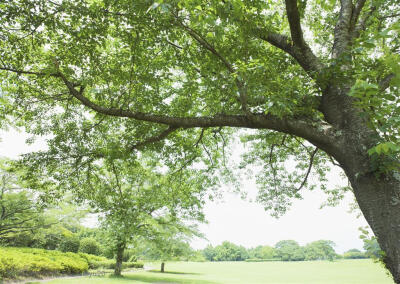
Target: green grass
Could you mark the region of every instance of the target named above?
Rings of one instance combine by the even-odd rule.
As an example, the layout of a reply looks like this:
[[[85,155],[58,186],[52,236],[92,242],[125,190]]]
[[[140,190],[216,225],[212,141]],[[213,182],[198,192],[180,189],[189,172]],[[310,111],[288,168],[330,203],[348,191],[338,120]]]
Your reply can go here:
[[[241,283],[249,284],[253,283],[284,284],[367,284],[392,284],[394,283],[381,266],[368,259],[364,260],[344,260],[332,262],[323,261],[305,262],[221,262],[214,263],[208,262],[201,263],[187,262],[182,262],[166,263],[166,273],[154,272],[140,272],[126,273],[123,278],[116,278],[108,277],[102,278],[98,277],[63,280],[55,280],[47,283],[58,284],[78,283],[99,284],[154,283],[185,283],[211,284],[224,283],[228,284]],[[152,267],[159,269],[159,264],[153,262]]]

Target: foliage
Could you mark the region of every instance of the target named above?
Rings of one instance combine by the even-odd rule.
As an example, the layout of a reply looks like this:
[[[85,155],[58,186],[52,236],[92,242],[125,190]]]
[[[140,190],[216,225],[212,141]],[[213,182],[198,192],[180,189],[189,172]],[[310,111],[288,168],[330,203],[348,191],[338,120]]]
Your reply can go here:
[[[100,268],[107,269],[115,269],[116,264],[115,260],[104,260],[100,261],[95,261],[90,264],[90,268],[96,269]],[[123,262],[122,265],[122,269],[131,268],[143,268],[144,264],[139,262]]]
[[[382,258],[383,260],[385,254],[384,253],[381,249],[377,241],[377,238],[373,235],[371,235],[367,228],[362,228],[362,227],[358,229],[362,232],[361,233],[360,238],[362,239],[364,244],[363,247],[364,248],[366,257],[373,258],[373,259],[382,261]]]
[[[71,236],[63,239],[58,246],[58,249],[63,252],[78,252],[78,251],[80,247],[80,241],[78,237],[76,236]]]
[[[141,240],[146,247],[145,256],[150,259],[160,260],[164,262],[168,260],[189,260],[194,252],[189,243],[193,237],[202,237],[198,230],[197,226],[193,225],[187,225],[181,221],[170,217],[171,216],[167,216],[162,219],[150,230],[148,235]]]
[[[99,244],[95,239],[91,238],[84,238],[80,241],[79,252],[86,253],[86,254],[99,255],[100,253],[100,249],[101,249]]]
[[[358,200],[363,211],[375,233],[394,237],[377,239],[384,244],[393,275],[399,278],[398,227],[398,208],[391,204],[399,204],[400,115],[399,4],[397,0],[357,1],[263,1],[155,1],[106,0],[86,1],[19,1],[1,3],[0,34],[2,109],[33,135],[49,135],[47,150],[23,156],[22,164],[29,169],[26,174],[32,188],[40,187],[52,196],[62,195],[62,190],[80,191],[83,199],[92,195],[91,183],[104,183],[112,172],[113,161],[117,168],[138,169],[134,164],[150,151],[152,160],[162,171],[179,176],[183,167],[195,172],[202,189],[213,187],[223,180],[216,175],[219,171],[226,174],[225,178],[234,176],[226,164],[225,149],[233,130],[226,127],[255,129],[244,134],[243,141],[249,146],[240,168],[253,166],[259,190],[258,200],[277,217],[285,213],[295,198],[302,198],[302,189],[315,189],[315,180],[325,182],[329,164],[340,165],[346,172]],[[321,189],[335,198],[342,196],[339,190],[330,190],[323,184]],[[364,188],[366,184],[376,187],[369,195]],[[114,192],[116,183],[115,178],[106,190]],[[304,253],[298,248],[295,259],[301,259]],[[109,223],[121,227],[118,218]],[[374,207],[379,198],[384,204]],[[380,192],[381,184],[389,190]]]
[[[336,258],[336,253],[334,249],[335,244],[331,241],[323,240],[318,240],[320,241],[315,241],[308,244],[304,247],[305,260],[329,260],[331,261]]]
[[[275,249],[273,247],[267,246],[258,246],[256,247],[248,250],[249,256],[250,258],[259,259],[273,259],[276,255]]]
[[[226,241],[225,241],[220,245],[219,245],[214,248],[211,246],[207,246],[203,251],[205,258],[210,261],[242,261],[248,258],[248,253],[246,249],[242,246],[238,246],[230,242]]]
[[[57,251],[49,251],[41,249],[21,248],[0,248],[0,276],[3,278],[15,278],[24,276],[25,277],[37,277],[47,275],[70,274],[77,274],[85,272],[88,270],[88,264],[86,260],[82,258],[77,254],[71,253],[64,253]]]
[[[343,254],[343,258],[348,259],[362,259],[367,258],[367,255],[359,250],[357,249],[351,249],[349,250]]]
[[[11,236],[14,234],[24,232],[37,230],[37,229],[48,226],[43,214],[44,204],[37,195],[35,196],[34,192],[22,187],[23,186],[21,182],[18,178],[18,173],[10,172],[6,165],[7,161],[3,160],[0,160],[0,206],[1,210],[0,221],[0,240]]]
[[[305,255],[304,250],[296,241],[292,240],[283,240],[278,242],[275,246],[276,252],[277,257],[284,261],[300,261],[305,259]]]
[[[273,258],[268,259],[254,258],[249,258],[244,261],[249,262],[262,262],[273,261],[277,261],[276,257],[275,259]]]
[[[222,245],[216,246],[215,248],[210,245],[203,249],[203,256],[209,261],[228,261],[244,260],[250,262],[275,261],[291,261],[314,260],[332,260],[338,258],[339,256],[334,249],[334,242],[327,240],[320,240],[309,243],[303,247],[293,240],[281,240],[274,247],[266,246],[258,246],[254,248],[246,249],[244,247],[238,246],[228,242],[223,242]]]

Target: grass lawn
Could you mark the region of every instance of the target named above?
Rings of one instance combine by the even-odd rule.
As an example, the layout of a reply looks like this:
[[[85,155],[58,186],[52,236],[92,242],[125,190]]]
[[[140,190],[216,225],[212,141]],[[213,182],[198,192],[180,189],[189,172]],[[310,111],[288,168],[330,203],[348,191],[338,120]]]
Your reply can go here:
[[[191,262],[176,262],[166,263],[166,273],[152,272],[140,272],[126,273],[123,278],[95,277],[64,280],[56,280],[46,283],[59,284],[85,283],[92,284],[107,284],[144,283],[190,283],[209,284],[224,283],[228,284],[241,283],[247,284],[254,283],[264,283],[279,284],[283,283],[300,284],[375,284],[393,284],[394,282],[387,276],[385,271],[380,265],[375,263],[371,260],[344,260],[332,262],[323,261],[303,262],[218,262],[214,263],[210,262],[199,263]],[[159,269],[159,263],[153,263],[149,265]]]

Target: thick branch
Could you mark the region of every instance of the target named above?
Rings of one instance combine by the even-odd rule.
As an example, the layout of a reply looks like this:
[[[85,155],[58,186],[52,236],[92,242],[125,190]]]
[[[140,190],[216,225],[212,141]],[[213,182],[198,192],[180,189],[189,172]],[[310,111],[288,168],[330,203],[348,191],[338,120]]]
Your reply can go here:
[[[282,118],[269,114],[253,114],[250,121],[246,115],[221,115],[193,117],[183,117],[137,112],[126,109],[102,106],[92,101],[88,98],[84,96],[84,87],[80,87],[79,92],[75,87],[78,85],[71,82],[60,72],[49,76],[59,77],[64,83],[68,89],[70,95],[77,99],[85,106],[98,113],[110,116],[126,118],[166,125],[171,127],[159,135],[149,139],[154,142],[158,141],[166,137],[169,133],[178,128],[186,128],[229,127],[260,129],[268,129],[301,137],[309,141],[326,152],[330,153],[341,150],[336,146],[333,129],[327,129],[326,127],[319,129],[318,126],[313,126],[316,122],[311,122],[306,119],[296,118]],[[25,71],[17,71],[22,73]],[[146,141],[140,143],[147,143]]]
[[[256,28],[254,31],[256,35],[259,39],[263,40],[280,49],[293,57],[308,74],[312,78],[317,79],[319,73],[323,67],[323,65],[320,61],[315,55],[306,43],[302,47],[293,45],[291,41],[287,36],[271,32],[265,31]]]
[[[362,10],[365,5],[366,1],[367,0],[358,0],[353,10],[351,22],[351,30],[354,30],[356,26],[358,23],[359,17]]]
[[[285,0],[287,16],[289,23],[290,27],[291,37],[293,41],[295,46],[302,47],[306,44],[303,37],[303,32],[301,26],[300,20],[300,16],[297,5],[297,0]]]
[[[361,32],[366,29],[367,23],[373,13],[375,12],[376,8],[375,6],[372,6],[367,14],[366,12],[363,17],[356,22],[354,28],[353,26],[352,37],[353,39],[359,37]]]
[[[353,5],[351,0],[341,0],[341,6],[339,18],[337,23],[335,27],[334,36],[334,41],[332,53],[333,58],[337,58],[345,52],[349,46],[350,42],[351,35],[350,34]]]

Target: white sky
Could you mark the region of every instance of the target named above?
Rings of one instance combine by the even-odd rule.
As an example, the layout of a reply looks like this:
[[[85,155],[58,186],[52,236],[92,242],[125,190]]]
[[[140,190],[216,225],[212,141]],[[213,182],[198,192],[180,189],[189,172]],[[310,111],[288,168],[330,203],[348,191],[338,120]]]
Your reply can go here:
[[[341,204],[335,208],[330,207],[319,209],[326,197],[322,192],[317,190],[310,192],[305,192],[303,200],[296,200],[288,213],[279,219],[274,218],[264,211],[261,205],[242,200],[238,195],[231,193],[225,193],[221,202],[207,202],[205,209],[206,218],[210,223],[199,226],[202,232],[208,240],[193,240],[192,246],[198,249],[203,248],[209,243],[215,246],[226,240],[247,247],[253,247],[259,245],[273,245],[280,240],[291,239],[296,240],[302,245],[312,241],[323,239],[331,240],[336,243],[336,252],[341,253],[352,248],[362,249],[363,242],[359,239],[360,232],[357,228],[368,225],[363,217],[357,218],[356,213],[348,213],[350,204],[354,199],[349,193]],[[41,138],[33,145],[29,146],[25,144],[26,134],[12,129],[7,132],[0,132],[0,156],[5,156],[11,158],[16,158],[20,154],[42,149],[46,146]],[[252,181],[244,181],[244,188],[250,196],[254,195],[256,189]],[[331,183],[338,184],[343,184],[343,180],[335,171],[331,176]]]

